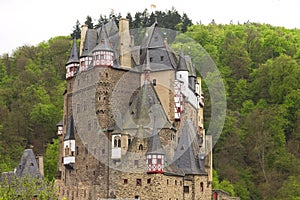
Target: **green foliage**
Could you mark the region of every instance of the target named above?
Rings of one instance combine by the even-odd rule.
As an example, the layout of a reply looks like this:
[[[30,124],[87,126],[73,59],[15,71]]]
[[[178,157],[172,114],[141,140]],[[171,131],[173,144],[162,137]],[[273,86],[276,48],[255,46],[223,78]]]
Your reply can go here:
[[[45,155],[44,160],[44,171],[46,180],[48,180],[50,181],[54,179],[56,174],[57,169],[58,155],[58,146],[59,140],[54,138],[51,144],[48,144]]]
[[[5,178],[4,177],[0,183],[0,199],[3,200],[9,200],[14,199],[18,200],[27,199],[32,199],[36,195],[38,199],[43,200],[52,200],[57,199],[56,191],[54,187],[52,182],[48,182],[46,181],[41,179],[33,178],[26,176],[22,178],[16,177],[14,176],[9,179]]]

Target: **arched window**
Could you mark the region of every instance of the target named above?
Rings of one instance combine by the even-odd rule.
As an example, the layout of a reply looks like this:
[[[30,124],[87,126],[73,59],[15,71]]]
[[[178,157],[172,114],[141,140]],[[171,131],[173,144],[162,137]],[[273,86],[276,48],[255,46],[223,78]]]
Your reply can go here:
[[[118,139],[118,147],[121,147],[121,139]]]
[[[143,150],[143,145],[141,143],[138,148],[139,150]]]
[[[204,190],[204,185],[202,181],[200,184],[200,189],[202,193]]]
[[[118,143],[117,139],[115,137],[114,142],[114,147],[117,147],[118,146],[117,142]]]

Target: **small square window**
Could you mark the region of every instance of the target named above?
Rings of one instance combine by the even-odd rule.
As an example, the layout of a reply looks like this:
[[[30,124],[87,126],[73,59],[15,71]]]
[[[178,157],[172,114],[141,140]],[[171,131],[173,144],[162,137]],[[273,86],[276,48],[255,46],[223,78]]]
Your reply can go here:
[[[142,180],[140,179],[136,179],[136,186],[142,186]]]
[[[189,193],[189,186],[184,186],[184,193]]]
[[[164,60],[164,56],[161,56],[160,59],[162,62]]]
[[[147,184],[150,184],[151,183],[151,179],[149,179],[151,178],[147,179]]]
[[[123,182],[124,184],[128,184],[128,179],[124,179]]]
[[[162,164],[162,160],[161,159],[157,159],[157,164]]]
[[[152,164],[152,159],[148,159],[148,164]]]
[[[134,160],[134,166],[138,167],[138,160]]]

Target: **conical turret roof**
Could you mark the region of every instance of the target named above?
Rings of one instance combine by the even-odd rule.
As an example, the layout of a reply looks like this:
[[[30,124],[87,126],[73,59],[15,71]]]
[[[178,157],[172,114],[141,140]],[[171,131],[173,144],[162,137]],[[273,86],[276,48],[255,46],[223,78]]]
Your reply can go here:
[[[78,52],[76,42],[76,38],[74,38],[72,47],[69,58],[66,64],[67,65],[73,63],[79,63]]]
[[[112,46],[111,48],[110,42],[107,35],[104,24],[101,27],[100,32],[98,36],[98,44],[93,50],[93,52],[98,51],[113,51]]]
[[[184,55],[183,50],[181,50],[179,56],[179,58],[177,66],[177,71],[188,71],[188,70],[186,62]]]
[[[73,115],[71,115],[70,118],[67,128],[67,130],[66,134],[64,138],[64,140],[75,140],[75,131],[74,122]]]

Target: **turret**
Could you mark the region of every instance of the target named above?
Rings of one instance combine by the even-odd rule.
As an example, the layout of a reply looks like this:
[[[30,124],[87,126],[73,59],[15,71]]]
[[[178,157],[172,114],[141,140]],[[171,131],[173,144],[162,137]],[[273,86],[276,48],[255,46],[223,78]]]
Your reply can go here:
[[[63,164],[68,168],[73,169],[73,165],[75,162],[75,131],[73,115],[71,115],[70,118],[67,128],[67,130],[66,134],[64,138],[64,153]]]
[[[80,56],[80,72],[85,71],[87,70],[91,63],[93,58],[92,50],[95,48],[96,44],[97,33],[96,31],[92,29],[87,29],[89,30],[85,30],[85,37],[81,39],[84,39],[84,43],[83,41],[82,44],[83,47],[81,51],[82,52]]]
[[[98,39],[98,43],[96,47],[94,48],[92,52],[93,58],[93,66],[96,67],[102,66],[103,67],[111,67],[113,66],[114,52],[110,43],[107,36],[104,25],[101,26],[103,27],[101,27]]]
[[[163,151],[161,144],[156,126],[155,115],[154,117],[153,128],[153,132],[151,138],[150,136],[148,150],[146,154],[147,158],[147,167],[148,165],[147,173],[163,173],[164,171],[164,158],[165,154]]]
[[[67,80],[73,78],[77,71],[79,67],[79,63],[78,52],[76,42],[76,40],[75,37],[73,43],[69,58],[65,66],[66,66],[66,78]]]
[[[57,130],[57,135],[60,136],[62,135],[63,127],[63,121],[61,120],[56,124]]]
[[[176,79],[180,81],[182,83],[181,86],[181,92],[186,96],[188,96],[188,90],[187,92],[188,86],[188,70],[185,58],[182,49],[179,56],[179,58],[177,66],[176,75]]]

